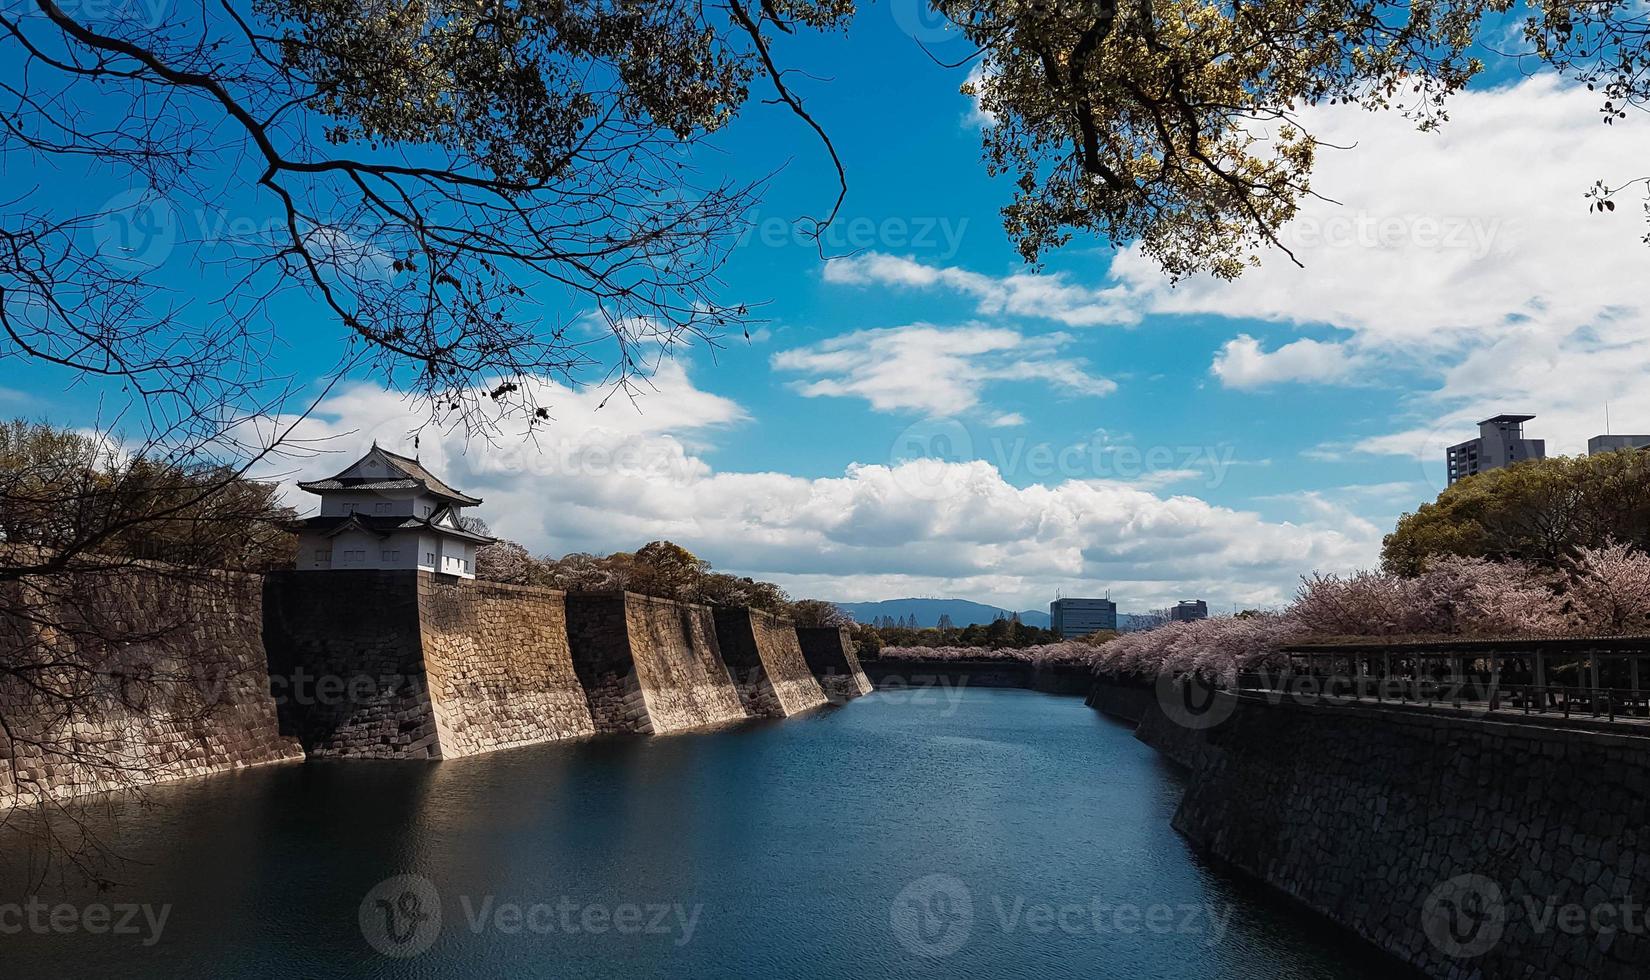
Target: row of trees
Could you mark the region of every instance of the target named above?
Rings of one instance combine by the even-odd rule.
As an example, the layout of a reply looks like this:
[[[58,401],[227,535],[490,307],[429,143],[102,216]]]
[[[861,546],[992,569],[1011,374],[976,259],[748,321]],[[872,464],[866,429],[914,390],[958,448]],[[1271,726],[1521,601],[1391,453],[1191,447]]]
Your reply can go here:
[[[1150,631],[1125,634],[1099,648],[1092,662],[1103,670],[1128,673],[1194,673],[1230,678],[1241,670],[1263,662],[1286,643],[1364,637],[1416,638],[1446,636],[1486,637],[1637,634],[1650,632],[1650,555],[1627,544],[1608,541],[1599,547],[1579,547],[1556,568],[1516,559],[1498,562],[1476,557],[1443,556],[1430,559],[1419,574],[1407,577],[1388,571],[1365,571],[1346,576],[1316,574],[1304,579],[1293,602],[1281,612],[1251,612],[1234,617],[1171,623]]]
[[[260,571],[292,564],[294,511],[278,503],[275,485],[246,479],[235,470],[209,462],[149,455],[95,435],[60,429],[46,423],[17,419],[0,424],[0,543],[7,547],[7,559],[0,563],[0,581],[59,570],[80,571],[133,559],[159,560],[182,566]]]
[[[881,656],[890,659],[921,661],[998,660],[1024,661],[1035,665],[1052,664],[1091,665],[1095,663],[1099,645],[1109,641],[1115,634],[1106,633],[1075,640],[1056,640],[1020,647],[993,647],[976,645],[906,646],[887,646],[882,649]]]
[[[938,648],[955,647],[975,649],[1022,649],[1059,642],[1060,636],[1051,630],[1027,625],[1016,617],[1004,617],[987,624],[975,623],[965,627],[943,626],[924,628],[901,626],[872,625],[865,628],[874,629],[886,645],[904,648]]]
[[[671,541],[653,541],[634,552],[617,552],[603,557],[579,552],[559,558],[535,556],[517,542],[501,540],[477,550],[476,571],[478,578],[512,584],[544,586],[569,591],[606,591],[621,590],[709,605],[746,606],[785,616],[804,626],[852,626],[852,619],[833,603],[815,599],[794,600],[775,583],[714,571],[709,563]],[[470,528],[486,534],[485,525],[473,519],[469,521]]]

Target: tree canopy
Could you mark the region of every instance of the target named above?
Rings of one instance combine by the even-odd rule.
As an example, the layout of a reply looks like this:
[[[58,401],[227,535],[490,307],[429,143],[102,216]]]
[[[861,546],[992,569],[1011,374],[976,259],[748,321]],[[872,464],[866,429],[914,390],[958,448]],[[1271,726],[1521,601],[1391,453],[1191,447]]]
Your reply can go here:
[[[110,569],[133,559],[160,561],[179,566],[261,571],[291,565],[295,540],[292,528],[297,513],[279,502],[275,484],[247,480],[233,470],[208,462],[170,460],[130,452],[97,436],[60,429],[45,423],[16,419],[0,424],[0,544],[7,547],[4,563],[10,577],[30,576],[36,587],[47,587],[41,577],[62,570]]]
[[[477,577],[514,584],[537,585],[571,591],[625,591],[711,605],[752,607],[788,617],[803,625],[840,625],[850,621],[835,604],[813,599],[795,601],[775,583],[714,571],[708,563],[672,541],[653,541],[634,552],[618,552],[605,556],[574,552],[559,558],[534,557],[522,545],[502,539],[478,550],[476,561]]]
[[[1382,565],[1390,574],[1418,575],[1432,557],[1445,555],[1531,561],[1550,568],[1559,566],[1579,547],[1599,548],[1615,540],[1650,551],[1650,454],[1633,449],[1584,456],[1531,460],[1473,475],[1443,490],[1434,502],[1402,516],[1383,542]]]

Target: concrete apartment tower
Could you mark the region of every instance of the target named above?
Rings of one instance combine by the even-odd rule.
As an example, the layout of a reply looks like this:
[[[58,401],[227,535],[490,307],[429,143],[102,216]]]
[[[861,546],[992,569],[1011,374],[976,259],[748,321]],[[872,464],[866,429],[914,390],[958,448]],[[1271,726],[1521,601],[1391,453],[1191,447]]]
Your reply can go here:
[[[1458,481],[1475,474],[1526,460],[1545,458],[1545,440],[1524,439],[1523,423],[1536,417],[1532,415],[1504,414],[1481,421],[1477,438],[1449,447],[1446,451],[1448,483],[1452,485]]]
[[[297,570],[360,569],[422,570],[474,579],[476,548],[495,539],[463,529],[460,522],[461,508],[483,502],[451,487],[425,469],[419,461],[392,453],[374,444],[366,455],[335,476],[322,480],[298,483],[301,489],[321,496],[321,513],[300,522]]]

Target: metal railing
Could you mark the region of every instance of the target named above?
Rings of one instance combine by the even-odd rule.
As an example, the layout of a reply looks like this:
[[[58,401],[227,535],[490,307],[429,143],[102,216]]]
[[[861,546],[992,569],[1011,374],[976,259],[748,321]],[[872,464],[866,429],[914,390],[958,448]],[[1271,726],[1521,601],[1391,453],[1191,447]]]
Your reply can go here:
[[[1238,674],[1235,691],[1276,694],[1296,701],[1359,702],[1473,709],[1486,712],[1531,715],[1555,715],[1565,718],[1582,716],[1615,721],[1619,718],[1650,718],[1650,692],[1634,689],[1555,685],[1512,684],[1480,677],[1391,677],[1326,675],[1292,672],[1251,672]]]

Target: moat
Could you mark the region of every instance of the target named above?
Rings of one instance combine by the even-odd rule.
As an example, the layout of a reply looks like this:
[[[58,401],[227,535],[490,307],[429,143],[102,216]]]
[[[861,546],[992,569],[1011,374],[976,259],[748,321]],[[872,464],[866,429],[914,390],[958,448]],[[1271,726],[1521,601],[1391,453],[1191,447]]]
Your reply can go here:
[[[0,831],[0,909],[0,958],[8,977],[114,976],[317,977],[681,977],[1274,978],[1403,976],[1391,960],[1265,889],[1203,862],[1169,826],[1182,792],[1181,774],[1120,726],[1071,698],[1016,690],[968,689],[876,693],[841,708],[704,735],[557,742],[442,763],[317,763],[270,767],[153,789],[154,808],[123,806],[96,820],[128,863],[116,874],[123,883],[103,894],[29,882],[18,836]],[[29,928],[29,894],[49,904],[110,905],[114,925],[135,905],[121,936],[78,926]]]

